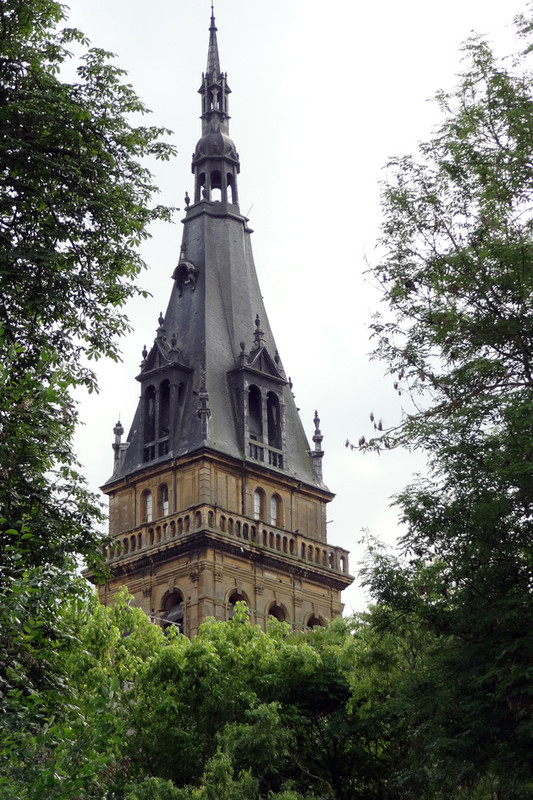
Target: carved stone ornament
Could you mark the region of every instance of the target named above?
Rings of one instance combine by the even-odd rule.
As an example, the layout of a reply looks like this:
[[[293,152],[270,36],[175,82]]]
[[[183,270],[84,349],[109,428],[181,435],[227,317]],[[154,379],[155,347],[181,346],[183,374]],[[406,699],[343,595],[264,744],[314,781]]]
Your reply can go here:
[[[182,260],[175,269],[172,277],[176,284],[178,291],[178,295],[181,297],[185,288],[189,288],[194,293],[199,272],[199,271],[191,262]]]

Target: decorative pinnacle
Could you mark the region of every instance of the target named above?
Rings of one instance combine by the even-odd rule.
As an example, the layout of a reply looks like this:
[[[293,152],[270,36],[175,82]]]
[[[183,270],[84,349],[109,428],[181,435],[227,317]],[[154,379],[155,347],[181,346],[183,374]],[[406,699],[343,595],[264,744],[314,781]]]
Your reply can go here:
[[[258,313],[255,319],[255,323],[256,329],[254,335],[255,347],[258,351],[264,344],[264,333],[260,327],[261,323]]]
[[[209,397],[205,382],[205,376],[203,376],[201,385],[198,393],[199,403],[197,411],[197,414],[200,420],[201,428],[201,433],[204,440],[207,438],[208,428],[208,420],[211,415],[211,411],[209,407]]]
[[[314,443],[315,441],[315,450],[320,452],[321,448],[321,444],[323,439],[320,428],[320,418],[318,417],[318,413],[315,409],[314,423],[315,427],[315,432],[313,438]]]

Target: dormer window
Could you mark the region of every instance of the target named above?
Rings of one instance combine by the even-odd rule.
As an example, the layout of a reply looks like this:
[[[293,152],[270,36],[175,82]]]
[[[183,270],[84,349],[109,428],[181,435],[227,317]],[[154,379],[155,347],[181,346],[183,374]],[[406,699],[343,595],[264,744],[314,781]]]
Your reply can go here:
[[[256,385],[251,385],[248,394],[248,422],[250,439],[262,441],[262,412],[261,393],[259,389]]]
[[[268,437],[268,445],[281,450],[281,425],[280,404],[278,396],[274,392],[270,391],[267,395],[267,415]]]

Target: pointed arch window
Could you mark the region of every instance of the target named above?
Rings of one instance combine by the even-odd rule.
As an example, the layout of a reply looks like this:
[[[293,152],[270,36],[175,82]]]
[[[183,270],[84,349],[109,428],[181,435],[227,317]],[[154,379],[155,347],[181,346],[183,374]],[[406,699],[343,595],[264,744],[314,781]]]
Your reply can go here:
[[[164,380],[160,386],[158,433],[158,456],[166,455],[169,450],[169,435],[170,413],[170,384],[168,380]]]
[[[253,384],[249,387],[248,396],[248,421],[250,438],[256,440],[262,440],[262,410],[261,393],[259,387]]]
[[[144,427],[143,440],[144,442],[143,457],[144,462],[152,460],[155,456],[155,427],[156,405],[156,394],[154,385],[149,385],[146,390],[144,397],[144,416],[143,423]]]
[[[269,446],[279,449],[281,449],[281,423],[280,404],[278,396],[273,391],[267,393],[267,414],[268,442]]]

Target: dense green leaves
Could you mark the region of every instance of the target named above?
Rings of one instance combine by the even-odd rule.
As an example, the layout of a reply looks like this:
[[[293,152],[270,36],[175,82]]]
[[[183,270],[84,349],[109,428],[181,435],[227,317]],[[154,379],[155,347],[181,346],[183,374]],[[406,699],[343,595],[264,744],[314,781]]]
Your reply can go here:
[[[94,390],[96,381],[89,362],[102,356],[118,357],[117,340],[129,328],[121,307],[137,290],[132,281],[143,265],[135,246],[147,235],[150,221],[168,217],[168,210],[151,204],[155,189],[142,159],[146,156],[169,157],[172,149],[159,142],[163,129],[133,126],[130,120],[145,110],[129,85],[122,84],[123,72],[112,64],[106,52],[89,48],[82,34],[69,28],[57,33],[55,26],[64,21],[65,8],[52,0],[4,0],[0,12],[0,272],[2,287],[0,322],[0,507],[10,526],[19,527],[23,518],[34,534],[30,563],[61,562],[67,551],[95,558],[95,526],[99,519],[98,505],[83,485],[71,446],[77,416],[71,397],[73,387],[82,384]],[[60,70],[69,59],[68,45],[82,53],[75,82],[61,81]]]
[[[399,158],[389,163],[390,179],[383,189],[383,260],[372,272],[381,285],[388,311],[374,319],[375,356],[385,360],[399,394],[408,393],[414,404],[400,423],[369,443],[370,449],[403,445],[426,452],[430,474],[403,490],[395,500],[406,531],[401,542],[404,560],[373,552],[365,579],[394,629],[398,615],[414,616],[420,628],[436,638],[423,672],[415,670],[416,691],[411,706],[422,764],[429,759],[429,796],[436,797],[438,782],[455,796],[511,798],[530,797],[533,786],[531,766],[533,691],[533,497],[531,486],[533,463],[533,385],[531,367],[533,356],[533,92],[526,51],[511,63],[498,61],[485,41],[473,38],[465,47],[465,68],[455,92],[437,96],[445,119],[431,140],[421,145],[418,156]],[[417,773],[411,773],[404,787],[414,789]],[[528,36],[528,23],[518,19],[519,31]]]

